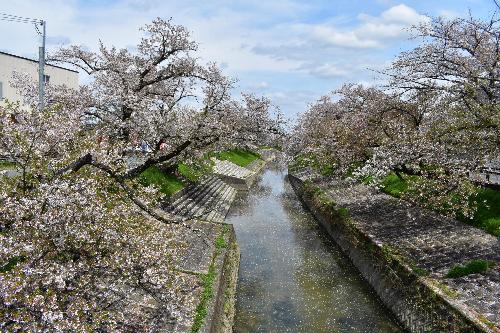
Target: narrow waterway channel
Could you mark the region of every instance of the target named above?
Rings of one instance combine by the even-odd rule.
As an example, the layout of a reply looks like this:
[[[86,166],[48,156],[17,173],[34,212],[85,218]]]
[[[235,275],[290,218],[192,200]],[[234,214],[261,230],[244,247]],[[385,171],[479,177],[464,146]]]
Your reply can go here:
[[[241,259],[237,295],[235,332],[385,332],[401,332],[375,295],[341,251],[319,226],[312,215],[304,209],[287,180],[285,170],[278,166],[271,166],[266,169],[257,184],[246,194],[240,196],[233,206],[226,220],[234,225],[241,250]]]

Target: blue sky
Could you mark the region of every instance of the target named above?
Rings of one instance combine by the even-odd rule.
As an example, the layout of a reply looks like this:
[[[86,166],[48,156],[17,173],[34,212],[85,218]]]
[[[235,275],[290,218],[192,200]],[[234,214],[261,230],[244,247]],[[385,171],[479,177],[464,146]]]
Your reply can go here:
[[[199,57],[204,61],[215,61],[223,67],[226,74],[238,78],[238,90],[249,91],[266,95],[290,117],[305,110],[308,104],[346,82],[377,84],[381,80],[372,71],[385,68],[398,53],[413,46],[413,42],[408,40],[406,28],[423,20],[428,16],[444,16],[449,18],[468,15],[469,10],[476,17],[488,18],[495,9],[493,0],[400,1],[384,0],[363,1],[353,0],[318,1],[270,0],[233,1],[227,0],[206,1],[134,0],[114,0],[98,1],[26,0],[22,1],[0,0],[0,13],[46,19],[49,39],[49,51],[67,43],[82,44],[94,50],[100,38],[106,44],[121,47],[133,47],[141,36],[137,29],[157,17],[172,18],[175,23],[185,25],[192,33],[193,37],[200,45]],[[35,58],[37,54],[37,36],[33,27],[25,24],[0,21],[0,50]]]

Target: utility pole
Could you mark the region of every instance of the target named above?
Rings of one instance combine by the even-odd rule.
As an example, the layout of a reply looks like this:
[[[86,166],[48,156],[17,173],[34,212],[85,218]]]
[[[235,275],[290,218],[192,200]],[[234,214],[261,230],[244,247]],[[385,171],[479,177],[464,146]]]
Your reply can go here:
[[[42,27],[42,31],[41,42],[39,48],[39,108],[41,112],[44,108],[45,78],[44,72],[45,62],[45,52],[46,30],[46,21],[40,19],[40,24]]]
[[[44,92],[45,84],[44,80],[45,76],[44,74],[45,58],[45,52],[46,30],[46,21],[42,19],[36,19],[25,17],[18,16],[10,14],[0,12],[0,21],[6,21],[10,22],[23,23],[34,24],[37,31],[41,36],[41,39],[39,49],[39,111],[43,110],[44,106]],[[42,26],[42,32],[39,31],[37,26],[38,24]]]

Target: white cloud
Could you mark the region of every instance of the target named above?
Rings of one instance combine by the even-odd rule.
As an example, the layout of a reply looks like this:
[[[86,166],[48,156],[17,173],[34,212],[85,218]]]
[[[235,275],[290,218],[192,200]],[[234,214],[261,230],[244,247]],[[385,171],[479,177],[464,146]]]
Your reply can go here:
[[[403,4],[399,4],[401,5],[394,6],[387,10],[382,13],[380,19],[387,22],[399,22],[403,24],[417,24],[423,20],[426,20],[426,16],[420,14],[412,8]]]
[[[354,21],[344,17],[332,17],[323,22],[315,23],[294,23],[278,26],[267,32],[268,38],[257,39],[259,44],[252,47],[251,43],[245,41],[246,48],[260,55],[266,55],[281,61],[293,61],[298,64],[292,70],[322,79],[335,80],[345,79],[354,80],[373,75],[367,68],[384,69],[387,65],[387,53],[391,54],[396,47],[400,47],[408,38],[408,27],[430,19],[426,16],[419,14],[415,9],[403,4],[392,6],[376,15],[370,15],[363,13],[356,15]]]
[[[269,84],[267,82],[263,81],[259,83],[258,83],[255,88],[263,90],[269,88]]]
[[[303,70],[308,73],[315,76],[328,79],[341,77],[345,76],[350,72],[345,69],[342,69],[338,66],[334,64],[328,63],[322,63],[318,64],[305,64],[299,67],[298,70]]]
[[[332,27],[324,25],[317,25],[310,27],[312,37],[318,41],[323,42],[329,45],[344,47],[363,48],[371,48],[381,46],[376,40],[365,39],[363,35],[359,36],[355,31],[339,31],[336,27]]]
[[[403,4],[392,7],[383,12],[378,16],[373,16],[362,13],[358,15],[359,25],[348,29],[329,24],[325,24],[304,26],[304,30],[309,30],[312,37],[329,45],[340,47],[363,48],[379,48],[387,46],[388,40],[401,38],[407,36],[406,29],[413,25],[428,21],[429,18],[420,14],[412,8]]]
[[[0,1],[0,12],[5,12],[32,17],[40,17],[47,20],[48,47],[49,51],[54,48],[69,41],[96,49],[99,38],[106,44],[129,48],[139,41],[140,35],[139,28],[158,16],[165,18],[173,17],[173,23],[185,25],[192,33],[193,39],[199,43],[199,57],[204,61],[214,61],[227,64],[227,69],[232,75],[241,71],[258,70],[287,71],[299,64],[289,60],[278,60],[265,55],[260,55],[240,47],[242,40],[256,45],[256,39],[265,40],[264,33],[259,35],[246,26],[257,20],[255,11],[236,11],[228,7],[225,0],[214,1],[217,4],[201,4],[196,1],[187,0],[183,2],[148,0],[129,0],[106,4],[82,4],[75,1],[46,0],[43,4],[35,0],[21,1],[13,1],[8,4]],[[0,35],[0,44],[13,53],[36,56],[38,45],[38,38],[32,26],[0,22],[0,30],[12,32]],[[281,0],[272,4],[244,4],[267,10],[282,11],[303,9],[305,6],[293,6],[291,0]]]

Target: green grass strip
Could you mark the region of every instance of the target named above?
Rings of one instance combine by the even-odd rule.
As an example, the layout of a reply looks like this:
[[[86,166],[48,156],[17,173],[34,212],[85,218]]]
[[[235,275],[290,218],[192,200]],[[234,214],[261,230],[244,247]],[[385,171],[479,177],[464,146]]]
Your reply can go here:
[[[478,273],[482,273],[486,271],[495,264],[491,262],[484,260],[473,260],[463,265],[456,265],[449,270],[445,277],[448,278],[457,278],[472,274]]]
[[[216,276],[216,270],[215,263],[217,258],[220,254],[223,248],[227,248],[228,244],[225,238],[226,234],[230,229],[228,225],[225,225],[222,231],[216,239],[215,242],[215,246],[216,250],[207,274],[200,274],[203,290],[200,301],[195,310],[195,314],[193,324],[191,328],[191,333],[197,333],[201,328],[208,313],[208,305],[209,301],[213,298],[214,294],[214,284]]]
[[[383,192],[392,196],[399,198],[405,193],[408,191],[408,185],[407,181],[400,178],[394,173],[390,173],[390,174],[383,178],[382,185],[384,186],[381,188],[382,192]]]
[[[216,275],[215,267],[215,263],[212,263],[207,274],[202,274],[201,277],[203,290],[200,301],[195,311],[195,315],[193,325],[191,328],[191,333],[197,333],[201,328],[203,324],[205,318],[208,313],[208,307],[207,309],[208,302],[212,299],[214,292],[213,287]]]
[[[166,173],[161,171],[157,166],[151,166],[139,175],[139,180],[141,184],[145,186],[154,185],[159,188],[160,192],[168,196],[170,196],[182,189],[186,186],[175,175]]]
[[[500,237],[500,189],[482,188],[478,190],[478,194],[474,200],[477,202],[477,210],[472,220],[463,218],[462,221],[473,225],[480,228],[493,235]]]
[[[227,151],[221,152],[217,154],[217,158],[221,160],[227,160],[242,167],[246,167],[247,166],[254,161],[260,158],[259,154],[250,151],[239,149],[235,149]]]
[[[15,163],[8,161],[0,161],[0,170],[6,170],[15,169],[16,166]]]
[[[216,240],[215,242],[215,246],[217,250],[220,250],[224,248],[227,248],[228,245],[224,237],[224,236],[223,232]]]

